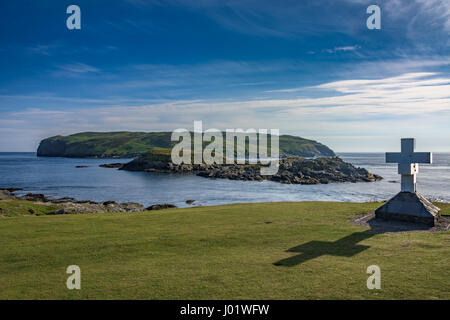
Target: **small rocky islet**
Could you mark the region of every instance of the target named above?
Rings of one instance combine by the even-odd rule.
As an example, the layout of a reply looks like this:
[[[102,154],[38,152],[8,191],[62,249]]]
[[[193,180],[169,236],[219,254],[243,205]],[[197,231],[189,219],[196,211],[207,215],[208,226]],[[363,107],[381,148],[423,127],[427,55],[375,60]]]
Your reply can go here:
[[[337,182],[372,182],[381,180],[382,177],[371,173],[363,168],[356,167],[349,163],[344,162],[340,157],[308,159],[300,157],[291,157],[279,160],[279,169],[277,173],[273,175],[260,175],[262,164],[181,164],[177,165],[172,163],[169,156],[159,155],[150,153],[137,158],[131,162],[116,166],[119,170],[170,173],[188,173],[209,178],[223,178],[233,180],[256,181],[263,181],[265,180],[288,184],[325,184]]]

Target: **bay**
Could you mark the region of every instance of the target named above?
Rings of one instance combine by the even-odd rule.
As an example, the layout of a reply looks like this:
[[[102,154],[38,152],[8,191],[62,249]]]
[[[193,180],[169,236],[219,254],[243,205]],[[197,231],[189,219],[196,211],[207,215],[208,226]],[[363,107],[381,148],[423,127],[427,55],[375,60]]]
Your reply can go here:
[[[384,153],[344,153],[338,154],[343,160],[364,168],[383,177],[383,181],[368,183],[336,183],[320,185],[290,185],[267,181],[261,182],[220,179],[210,179],[188,174],[184,175],[172,174],[120,171],[115,169],[98,167],[102,163],[129,162],[132,159],[86,159],[37,157],[35,153],[0,153],[0,187],[12,187],[25,188],[16,194],[29,193],[42,193],[51,198],[72,197],[78,200],[89,200],[101,202],[111,200],[119,202],[136,202],[148,205],[163,203],[171,203],[181,207],[187,207],[186,200],[195,200],[194,205],[213,205],[252,202],[305,201],[335,201],[358,202],[387,200],[400,191],[399,177],[396,164],[385,164]],[[450,154],[446,153],[434,154],[434,163],[430,165],[421,165],[418,177],[418,192],[435,201],[450,202]],[[76,168],[76,166],[87,166],[87,168]]]

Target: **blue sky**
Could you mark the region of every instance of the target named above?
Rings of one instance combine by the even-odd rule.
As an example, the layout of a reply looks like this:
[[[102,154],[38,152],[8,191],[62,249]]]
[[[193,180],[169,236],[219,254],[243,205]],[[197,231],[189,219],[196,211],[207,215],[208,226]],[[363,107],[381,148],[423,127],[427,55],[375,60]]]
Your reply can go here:
[[[369,1],[361,0],[325,1],[202,0],[32,1],[17,0],[0,2],[0,151],[34,151],[42,137],[86,131],[169,131],[179,128],[193,129],[193,120],[202,120],[205,128],[279,128],[281,134],[292,134],[321,141],[337,151],[383,151],[399,149],[399,137],[417,137],[419,149],[426,151],[450,151],[450,2],[442,0]],[[375,3],[381,7],[381,30],[368,30],[366,7]],[[68,30],[66,8],[74,3],[81,8],[81,30]]]

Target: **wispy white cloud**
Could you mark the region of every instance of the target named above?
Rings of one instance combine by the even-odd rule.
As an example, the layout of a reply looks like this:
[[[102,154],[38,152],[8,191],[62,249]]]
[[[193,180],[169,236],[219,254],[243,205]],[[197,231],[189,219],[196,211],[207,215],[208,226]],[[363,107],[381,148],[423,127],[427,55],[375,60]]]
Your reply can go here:
[[[112,107],[99,107],[94,109],[48,110],[31,109],[19,112],[3,112],[1,124],[4,130],[16,130],[18,120],[29,131],[34,131],[34,143],[47,136],[59,134],[67,134],[83,131],[115,131],[120,130],[143,131],[165,131],[182,127],[190,128],[194,120],[203,120],[206,126],[222,129],[239,127],[272,128],[280,128],[282,133],[296,134],[307,137],[323,137],[322,141],[342,150],[343,146],[348,144],[346,139],[337,140],[336,136],[360,137],[362,146],[367,149],[369,136],[379,136],[381,140],[386,136],[423,135],[431,141],[431,134],[437,134],[436,141],[450,138],[447,121],[442,120],[450,115],[450,78],[437,73],[421,73],[404,74],[380,79],[359,79],[338,81],[326,83],[310,88],[316,95],[320,92],[320,97],[306,97],[287,99],[259,99],[239,101],[172,101],[139,106],[120,105]],[[372,144],[374,152],[380,150]]]
[[[355,51],[361,48],[361,47],[357,45],[352,45],[354,46],[345,46],[335,47],[332,49],[327,49],[321,50],[324,52],[329,53],[344,52],[351,51]]]
[[[410,74],[423,73],[422,70],[427,69],[439,70],[450,66],[450,57],[444,56],[414,57],[402,56],[400,53],[400,58],[395,59],[378,61],[365,61],[353,64],[347,68],[340,70],[335,75],[341,78],[360,79],[368,79],[365,81],[370,81],[370,79],[380,79],[389,78],[399,74]],[[292,93],[306,91],[304,90],[310,87],[305,87],[286,88],[269,90],[265,91],[268,93]]]
[[[95,72],[99,72],[100,70],[92,66],[82,63],[77,62],[79,63],[68,64],[59,66],[59,69],[65,71],[73,73],[84,73]]]
[[[101,70],[97,68],[87,64],[79,62],[74,62],[76,63],[65,64],[57,66],[56,70],[52,71],[52,75],[56,77],[65,77],[70,78],[97,73],[97,74],[101,72]]]
[[[130,4],[140,7],[152,5],[161,6],[180,6],[204,14],[223,27],[240,33],[256,35],[266,35],[280,37],[296,37],[301,34],[320,34],[325,31],[332,30],[337,33],[352,34],[358,29],[364,28],[365,8],[373,3],[363,0],[326,1],[318,0],[293,1],[282,5],[274,1],[248,0],[227,1],[215,0],[125,0]],[[450,3],[446,0],[380,0],[376,2],[382,9],[383,27],[400,34],[406,34],[412,39],[421,35],[426,37],[423,31],[431,28],[440,29],[446,32],[450,32]],[[361,15],[354,15],[360,10]]]
[[[423,10],[431,13],[437,19],[430,22],[434,24],[442,25],[447,32],[450,32],[450,2],[446,0],[415,0],[422,5]]]
[[[59,46],[54,45],[40,44],[39,44],[38,45],[32,46],[27,48],[27,49],[30,53],[35,54],[49,56],[51,55],[51,51]]]

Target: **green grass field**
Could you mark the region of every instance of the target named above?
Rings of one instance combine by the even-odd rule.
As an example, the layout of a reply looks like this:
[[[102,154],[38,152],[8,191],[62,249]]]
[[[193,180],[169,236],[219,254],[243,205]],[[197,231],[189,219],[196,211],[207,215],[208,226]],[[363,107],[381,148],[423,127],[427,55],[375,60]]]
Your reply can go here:
[[[393,233],[372,235],[363,227],[355,226],[349,221],[349,217],[375,209],[380,203],[349,203],[301,202],[230,205],[213,207],[174,209],[136,213],[105,214],[21,216],[0,217],[0,299],[396,299],[450,299],[450,232],[427,233],[423,232]],[[70,265],[78,265],[81,269],[81,290],[67,290],[65,268]],[[381,290],[368,290],[366,268],[375,264],[381,267]],[[450,214],[450,205],[440,205],[444,214]],[[297,246],[296,253],[286,251]]]

